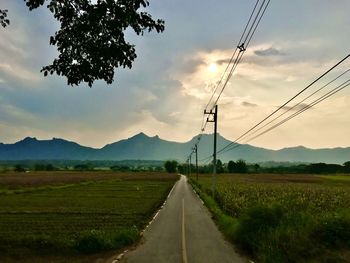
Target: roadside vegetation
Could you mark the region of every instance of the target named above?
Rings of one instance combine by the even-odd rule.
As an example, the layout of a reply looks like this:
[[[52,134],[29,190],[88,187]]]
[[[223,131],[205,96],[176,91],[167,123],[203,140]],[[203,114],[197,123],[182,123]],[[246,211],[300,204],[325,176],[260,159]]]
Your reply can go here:
[[[126,173],[104,172],[42,172],[20,173],[11,172],[0,174],[0,262],[80,262],[79,259],[85,258],[82,262],[91,262],[83,256],[105,251],[117,250],[133,243],[139,239],[140,232],[163,202],[178,176],[164,173]]]
[[[174,160],[171,161],[169,160],[165,162],[164,165],[165,170],[169,173],[173,173],[177,172],[178,162]]]
[[[217,176],[217,184],[215,198],[212,197],[212,181],[211,176],[200,175],[198,182],[193,177],[189,180],[213,214],[214,219],[227,238],[231,241],[244,253],[248,255],[256,262],[350,262],[350,176],[346,175],[333,176],[258,174],[226,174]]]

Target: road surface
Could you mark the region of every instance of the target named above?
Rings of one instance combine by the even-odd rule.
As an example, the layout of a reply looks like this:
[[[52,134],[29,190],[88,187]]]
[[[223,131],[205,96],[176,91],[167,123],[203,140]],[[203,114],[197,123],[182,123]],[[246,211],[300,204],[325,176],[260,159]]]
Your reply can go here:
[[[126,253],[122,260],[125,263],[229,263],[235,263],[248,262],[236,253],[233,248],[223,237],[212,220],[208,211],[203,205],[201,201],[189,185],[185,176],[181,176],[181,179],[177,182],[166,203],[150,226],[146,229],[141,244],[133,250]]]

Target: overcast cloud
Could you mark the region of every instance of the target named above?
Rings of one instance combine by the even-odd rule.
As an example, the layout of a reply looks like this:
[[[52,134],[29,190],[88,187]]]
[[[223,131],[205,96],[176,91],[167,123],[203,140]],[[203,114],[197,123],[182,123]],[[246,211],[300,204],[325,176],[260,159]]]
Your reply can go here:
[[[175,141],[187,141],[200,132],[202,112],[211,94],[211,90],[222,74],[237,42],[255,1],[251,0],[223,0],[219,1],[205,0],[152,0],[148,11],[156,18],[164,18],[167,30],[162,34],[151,33],[141,37],[128,33],[129,40],[135,44],[138,56],[131,70],[117,70],[115,82],[110,86],[98,81],[91,89],[86,86],[68,87],[64,78],[53,76],[44,78],[40,72],[41,67],[50,63],[56,54],[55,47],[48,45],[49,37],[57,28],[57,24],[45,7],[29,13],[23,1],[1,0],[0,8],[9,10],[11,25],[5,29],[0,28],[0,142],[11,143],[28,136],[44,139],[57,137],[75,141],[88,146],[101,147],[106,144],[132,136],[141,131],[151,136],[158,135],[162,138]],[[350,2],[346,0],[292,0],[272,1],[267,12],[242,61],[220,100],[219,132],[225,137],[233,140],[300,90],[350,52],[350,17],[348,13]],[[349,114],[350,92],[348,88],[296,119],[251,143],[255,145],[274,148],[302,145],[315,148],[326,147],[349,146],[350,122]],[[336,73],[350,68],[350,63],[345,63]],[[214,62],[217,70],[208,70]],[[212,132],[212,127],[208,125],[207,133]]]

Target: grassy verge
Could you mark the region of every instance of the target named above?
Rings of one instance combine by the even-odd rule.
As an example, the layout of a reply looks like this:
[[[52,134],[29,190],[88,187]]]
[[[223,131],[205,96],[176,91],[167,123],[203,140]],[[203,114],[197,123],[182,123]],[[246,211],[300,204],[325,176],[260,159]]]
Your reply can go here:
[[[350,262],[350,189],[349,184],[339,182],[335,184],[325,179],[305,175],[305,177],[282,176],[260,175],[261,177],[246,175],[242,176],[226,175],[218,178],[217,191],[215,201],[211,196],[211,181],[209,177],[203,177],[198,181],[190,180],[194,188],[199,194],[211,212],[218,226],[225,236],[243,252],[258,262]]]
[[[8,178],[1,181],[0,202],[0,262],[14,262],[32,259],[24,262],[42,262],[38,259],[44,255],[47,262],[79,262],[79,260],[64,260],[64,257],[78,257],[85,254],[93,254],[103,251],[116,250],[131,244],[139,239],[139,233],[148,222],[153,214],[162,204],[177,178],[177,176],[165,174],[128,174],[111,174],[100,177],[96,173],[96,178],[90,173],[85,177],[81,174],[75,178],[67,177],[61,174],[57,174],[63,180],[57,180],[55,173],[45,175],[43,180],[43,174],[23,175],[23,181],[18,179],[15,184]],[[55,182],[51,185],[46,185],[42,182]],[[84,260],[81,262],[90,262],[90,260]],[[56,257],[53,261],[52,256]]]

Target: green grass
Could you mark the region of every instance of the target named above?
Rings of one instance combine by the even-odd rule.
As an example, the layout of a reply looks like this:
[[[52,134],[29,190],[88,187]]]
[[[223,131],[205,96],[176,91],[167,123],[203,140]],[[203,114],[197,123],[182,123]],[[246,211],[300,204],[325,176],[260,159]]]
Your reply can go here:
[[[139,176],[125,178],[119,177],[96,181],[90,181],[51,185],[28,186],[14,187],[12,185],[8,188],[3,184],[0,191],[0,260],[20,254],[55,254],[59,255],[70,254],[86,254],[119,248],[134,243],[139,237],[139,233],[156,210],[162,203],[176,180],[176,176],[165,175],[152,177],[152,175],[144,176]]]
[[[228,239],[235,243],[238,248],[258,262],[350,262],[350,183],[338,181],[336,185],[327,178],[305,175],[301,176],[287,175],[218,175],[217,189],[215,200],[211,198],[211,178],[202,176],[197,184],[194,180],[190,181],[200,193],[204,201],[212,212],[217,223]]]

